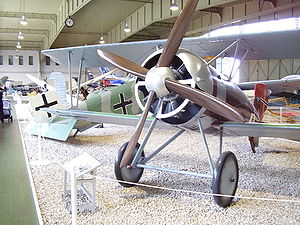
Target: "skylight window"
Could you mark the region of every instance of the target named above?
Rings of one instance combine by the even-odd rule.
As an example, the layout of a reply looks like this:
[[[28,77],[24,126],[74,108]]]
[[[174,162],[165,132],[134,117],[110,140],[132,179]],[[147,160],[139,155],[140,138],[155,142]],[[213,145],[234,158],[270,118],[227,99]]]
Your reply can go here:
[[[226,27],[221,28],[210,32],[202,36],[207,36],[214,37],[228,35],[249,34],[256,33],[271,32],[280,31],[295,30],[300,29],[300,17],[296,18],[291,18],[275,20],[268,21],[264,22],[260,22],[248,24],[238,25]]]

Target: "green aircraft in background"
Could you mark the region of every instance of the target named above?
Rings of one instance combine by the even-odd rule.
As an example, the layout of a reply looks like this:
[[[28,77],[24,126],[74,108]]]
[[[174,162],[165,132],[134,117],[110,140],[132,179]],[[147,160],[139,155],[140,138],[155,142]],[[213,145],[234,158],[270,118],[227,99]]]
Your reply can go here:
[[[78,106],[71,107],[74,111],[79,111],[83,114],[75,119],[71,116],[69,117],[63,114],[56,116],[52,113],[46,112],[41,109],[48,108],[54,111],[59,108],[60,114],[64,107],[60,103],[59,98],[50,96],[51,92],[46,92],[29,98],[29,102],[34,115],[35,121],[31,121],[29,127],[30,134],[38,135],[38,130],[40,126],[42,136],[45,137],[65,141],[68,137],[73,129],[81,132],[100,123],[109,123],[123,125],[130,125],[135,126],[139,117],[134,115],[140,114],[142,111],[139,107],[136,100],[134,88],[135,88],[135,78],[117,87],[107,87],[91,92],[84,101],[79,101]],[[94,112],[95,118],[88,121],[87,122],[84,113],[87,112]],[[139,97],[142,101],[144,97],[141,91]]]
[[[78,110],[84,110],[97,112],[101,112],[114,113],[128,115],[134,115],[138,114],[142,112],[137,103],[134,94],[134,88],[135,80],[127,82],[117,87],[109,87],[94,91],[90,93],[85,101],[81,101],[78,106]]]

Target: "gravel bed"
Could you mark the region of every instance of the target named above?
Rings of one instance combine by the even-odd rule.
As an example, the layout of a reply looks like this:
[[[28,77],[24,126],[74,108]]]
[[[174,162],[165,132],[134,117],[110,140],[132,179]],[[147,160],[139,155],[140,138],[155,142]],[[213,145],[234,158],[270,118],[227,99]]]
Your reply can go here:
[[[125,142],[129,140],[134,131],[134,127],[129,127],[105,124],[103,128],[92,128],[64,142],[47,139],[43,140],[42,157],[52,161],[48,166],[31,166],[35,186],[44,224],[71,224],[71,217],[62,198],[64,170],[62,165],[85,151],[101,162],[98,171],[96,200],[97,208],[96,213],[84,213],[78,214],[78,224],[198,224],[300,224],[300,203],[268,201],[253,199],[236,199],[230,207],[225,209],[218,207],[211,196],[203,194],[181,192],[169,190],[163,190],[146,187],[137,187],[125,188],[110,179],[115,179],[113,167],[116,154],[120,146]],[[223,151],[232,151],[237,155],[240,171],[240,177],[236,195],[257,198],[283,199],[300,201],[300,143],[279,139],[261,138],[256,155],[251,152],[247,137],[224,137]],[[188,131],[184,133],[163,151],[150,161],[148,165],[157,165],[164,167],[182,170],[205,173],[210,171],[203,145],[197,132]],[[211,193],[211,181],[207,179],[149,170],[145,170],[139,183],[145,184],[207,193]],[[155,130],[146,148],[146,154],[157,147],[168,137],[172,136],[175,130]],[[26,149],[29,161],[37,160],[37,137],[27,138],[28,134],[24,133]],[[208,141],[214,160],[218,153],[219,137],[207,135]],[[22,123],[22,129],[25,130],[26,124]]]

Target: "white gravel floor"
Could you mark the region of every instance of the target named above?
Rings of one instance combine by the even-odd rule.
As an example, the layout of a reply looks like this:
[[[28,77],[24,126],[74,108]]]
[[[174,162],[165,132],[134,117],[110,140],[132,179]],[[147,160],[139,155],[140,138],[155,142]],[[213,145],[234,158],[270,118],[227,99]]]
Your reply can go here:
[[[240,170],[240,176],[238,188],[236,195],[255,198],[284,199],[297,202],[281,202],[253,199],[236,199],[235,203],[226,209],[218,207],[211,196],[202,194],[186,193],[142,187],[125,188],[114,181],[108,180],[115,178],[113,168],[115,155],[121,145],[129,139],[134,131],[133,127],[110,125],[105,125],[105,128],[93,128],[63,142],[47,139],[43,141],[43,157],[52,161],[48,166],[31,166],[35,186],[44,224],[71,224],[71,217],[62,198],[64,170],[62,165],[85,151],[101,162],[98,172],[96,201],[98,206],[95,213],[78,214],[78,224],[223,224],[300,224],[300,143],[279,139],[262,138],[256,154],[252,154],[247,137],[224,137],[223,151],[233,151],[238,159]],[[209,172],[206,155],[198,132],[186,132],[148,164],[177,169],[198,172]],[[211,180],[163,172],[145,170],[140,183],[177,189],[181,189],[209,193],[211,192]],[[157,146],[175,132],[171,130],[156,130],[153,135],[150,142],[146,147],[146,153]],[[37,159],[37,136],[25,140],[29,161]],[[214,159],[216,160],[219,138],[214,136],[208,136],[209,145],[213,152]],[[22,123],[23,131],[27,124]],[[25,132],[24,137],[28,136]]]

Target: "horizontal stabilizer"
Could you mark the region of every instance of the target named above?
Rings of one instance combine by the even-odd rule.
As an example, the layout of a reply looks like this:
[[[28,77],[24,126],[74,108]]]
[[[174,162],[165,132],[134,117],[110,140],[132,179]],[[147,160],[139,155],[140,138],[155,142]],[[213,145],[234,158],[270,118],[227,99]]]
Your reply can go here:
[[[30,122],[28,126],[29,133],[33,135],[38,135],[39,130],[39,126],[41,130],[41,136],[53,139],[64,141],[66,141],[75,124],[77,121],[74,119],[68,119],[59,117],[55,117],[51,122],[47,123],[37,123],[33,121]]]

